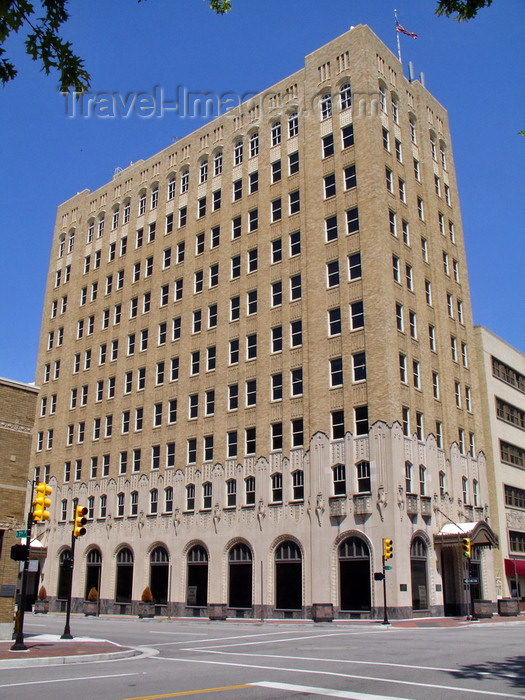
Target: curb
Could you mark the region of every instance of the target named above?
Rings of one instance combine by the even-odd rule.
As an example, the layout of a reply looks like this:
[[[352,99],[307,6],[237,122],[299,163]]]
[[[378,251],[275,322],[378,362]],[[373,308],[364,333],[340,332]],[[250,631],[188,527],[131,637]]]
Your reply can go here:
[[[144,655],[143,651],[136,649],[127,649],[127,650],[103,653],[87,654],[81,655],[45,657],[9,659],[0,660],[0,669],[10,669],[24,667],[61,665],[93,662],[110,660],[123,659]]]

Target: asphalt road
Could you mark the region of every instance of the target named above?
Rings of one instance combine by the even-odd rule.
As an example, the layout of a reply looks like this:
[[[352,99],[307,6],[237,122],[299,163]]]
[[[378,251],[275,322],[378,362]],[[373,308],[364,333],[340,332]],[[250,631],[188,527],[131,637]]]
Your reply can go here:
[[[516,623],[448,628],[414,629],[391,628],[376,624],[306,624],[150,620],[72,617],[71,624],[72,635],[103,638],[128,646],[142,647],[145,655],[125,660],[0,670],[0,697],[5,700],[74,698],[80,700],[149,700],[154,698],[199,697],[224,700],[275,700],[328,697],[370,700],[390,698],[441,700],[525,697],[525,656],[522,652],[524,626]],[[51,615],[35,617],[27,615],[25,633],[61,633],[65,618]]]

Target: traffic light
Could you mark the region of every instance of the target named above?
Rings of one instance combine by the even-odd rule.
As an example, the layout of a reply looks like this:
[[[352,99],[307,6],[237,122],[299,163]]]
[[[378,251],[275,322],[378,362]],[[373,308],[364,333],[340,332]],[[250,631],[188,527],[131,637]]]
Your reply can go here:
[[[462,539],[463,551],[463,556],[466,558],[471,558],[471,539],[467,537]]]
[[[52,492],[52,488],[43,482],[39,482],[35,487],[36,494],[33,503],[33,512],[32,517],[34,522],[39,521],[41,522],[49,519],[50,515],[49,511],[47,510],[51,504],[51,500],[49,497]]]
[[[385,539],[387,538],[383,539],[383,553],[384,559],[389,559],[393,557],[393,540],[391,539]]]
[[[29,559],[29,546],[21,544],[16,544],[11,547],[10,558],[15,561],[25,561]]]
[[[87,518],[85,517],[88,512],[88,508],[84,506],[79,506],[77,505],[75,509],[74,523],[73,528],[73,537],[77,538],[86,534],[86,530],[84,526],[87,522]]]

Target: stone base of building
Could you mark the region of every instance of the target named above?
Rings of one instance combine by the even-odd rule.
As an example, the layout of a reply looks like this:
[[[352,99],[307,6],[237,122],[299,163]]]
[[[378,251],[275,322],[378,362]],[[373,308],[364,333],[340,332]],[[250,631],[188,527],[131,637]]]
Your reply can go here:
[[[0,623],[0,640],[12,640],[13,636],[13,622],[6,623]]]
[[[330,603],[317,603],[295,610],[279,610],[267,605],[256,605],[250,608],[232,608],[222,603],[211,603],[205,606],[190,606],[182,602],[172,602],[168,604],[154,605],[154,617],[193,617],[214,620],[238,619],[255,620],[311,620],[315,622],[331,622],[335,620],[383,620],[384,614],[382,606],[362,611],[344,611]],[[101,599],[98,603],[100,615],[144,616],[142,608],[144,604],[140,601],[120,602]],[[445,615],[444,606],[433,606],[427,610],[414,610],[410,607],[398,606],[389,606],[387,610],[388,620],[405,620],[424,617],[441,617]],[[496,610],[496,604],[491,601],[476,601],[476,616],[491,616]],[[49,612],[66,613],[66,601],[49,598]],[[84,600],[79,598],[72,598],[71,613],[84,614]],[[453,616],[469,616],[471,607],[463,604],[460,609],[453,612]],[[504,613],[508,615],[518,613]]]

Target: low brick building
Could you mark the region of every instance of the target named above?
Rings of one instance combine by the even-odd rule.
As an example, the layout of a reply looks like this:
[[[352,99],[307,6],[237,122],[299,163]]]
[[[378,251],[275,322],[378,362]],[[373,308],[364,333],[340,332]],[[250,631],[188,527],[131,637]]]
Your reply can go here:
[[[17,529],[24,529],[26,520],[25,511],[27,485],[32,435],[38,390],[35,386],[6,379],[0,378],[0,489],[3,495],[0,501],[0,639],[9,639],[12,633],[17,577],[19,564],[10,558],[11,546],[20,541],[15,538]]]

